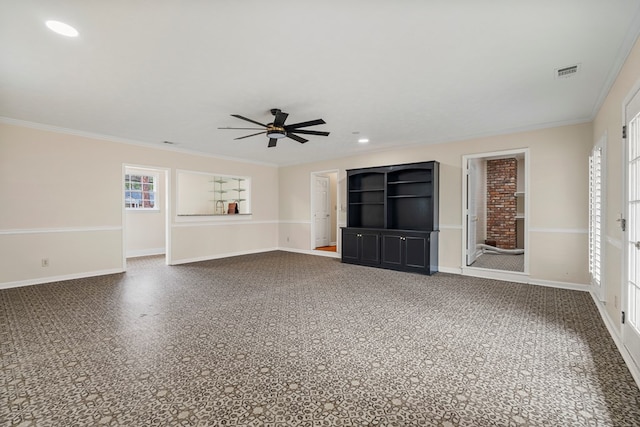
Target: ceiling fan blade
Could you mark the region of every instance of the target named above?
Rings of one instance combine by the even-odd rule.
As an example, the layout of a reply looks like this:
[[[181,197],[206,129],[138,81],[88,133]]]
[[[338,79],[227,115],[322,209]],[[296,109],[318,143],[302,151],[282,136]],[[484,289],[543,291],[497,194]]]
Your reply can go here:
[[[273,124],[278,127],[283,127],[284,123],[288,116],[288,113],[283,112],[281,111],[277,111]]]
[[[219,127],[216,129],[234,130],[261,130],[261,128],[245,128],[227,127]]]
[[[330,132],[322,131],[318,131],[297,129],[293,129],[288,132],[293,132],[301,134],[316,135],[323,136],[327,136],[331,133]]]
[[[287,132],[287,137],[292,139],[298,142],[302,143],[306,143],[308,140],[293,134],[289,132]]]
[[[232,114],[231,116],[259,125],[263,127],[267,127],[267,125],[263,124],[248,118],[242,116],[237,114]]]
[[[246,138],[262,134],[264,134],[268,131],[262,131],[264,132],[259,132],[254,134],[243,136],[242,137],[234,138],[234,140],[237,140]]]
[[[312,120],[310,121],[293,124],[284,126],[285,130],[293,130],[297,128],[312,126],[322,124],[326,124],[326,122],[322,119],[315,119],[317,120]]]
[[[269,148],[274,147],[275,147],[277,143],[277,139],[275,138],[270,138],[269,141],[268,146]]]

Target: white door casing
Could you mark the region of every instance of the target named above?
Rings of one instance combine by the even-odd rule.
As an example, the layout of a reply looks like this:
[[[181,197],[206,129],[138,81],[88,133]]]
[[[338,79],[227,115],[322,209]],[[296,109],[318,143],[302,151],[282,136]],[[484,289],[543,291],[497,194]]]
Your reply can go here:
[[[315,227],[315,247],[329,246],[331,231],[330,216],[330,187],[329,178],[324,176],[316,175],[314,176],[315,182],[314,190],[315,204],[314,219]]]
[[[640,367],[640,92],[639,90],[625,107],[625,120],[627,132],[625,151],[625,172],[626,194],[625,202],[626,220],[626,225],[624,233],[625,280],[626,285],[623,291],[625,319],[622,329],[622,338],[626,348],[637,366]]]
[[[477,257],[477,230],[478,218],[476,194],[477,194],[479,182],[478,173],[478,159],[469,159],[467,163],[467,258],[467,266],[473,265]]]

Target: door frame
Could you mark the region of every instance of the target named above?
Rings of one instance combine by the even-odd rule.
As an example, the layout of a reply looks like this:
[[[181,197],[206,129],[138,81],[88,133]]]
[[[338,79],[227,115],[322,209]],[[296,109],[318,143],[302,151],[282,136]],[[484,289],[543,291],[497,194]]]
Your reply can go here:
[[[163,167],[137,164],[123,163],[121,173],[121,184],[120,182],[121,193],[120,204],[121,202],[122,242],[122,270],[126,272],[127,266],[126,257],[127,244],[126,240],[127,236],[126,231],[126,208],[124,203],[125,195],[125,177],[127,168],[138,169],[145,169],[157,173],[164,186],[164,194],[159,195],[164,199],[160,201],[164,208],[164,219],[165,237],[164,241],[165,247],[165,264],[170,266],[172,261],[171,254],[171,226],[169,218],[171,214],[170,210],[171,204],[171,169]]]
[[[623,126],[627,126],[627,138],[622,139],[622,160],[623,164],[622,175],[623,183],[622,187],[623,193],[621,198],[622,206],[622,218],[626,218],[627,224],[622,234],[622,273],[621,305],[620,310],[624,312],[628,317],[629,293],[629,258],[631,249],[629,243],[629,203],[629,144],[630,138],[627,117],[627,107],[635,100],[636,96],[640,97],[640,80],[637,81],[623,101],[622,108],[622,120]],[[629,356],[628,366],[633,366],[632,372],[637,374],[640,367],[640,355],[631,353],[631,349],[627,344],[627,334],[636,332],[629,330],[632,327],[626,322],[620,325],[620,337],[622,346]],[[633,376],[638,384],[639,378]]]
[[[336,180],[336,194],[330,197],[331,207],[329,208],[333,210],[333,206],[339,206],[340,195],[339,174],[339,169],[330,169],[328,170],[314,171],[310,173],[310,249],[315,254],[331,257],[339,258],[341,253],[341,245],[339,227],[339,212],[336,212],[335,218],[336,234],[336,252],[318,251],[315,250],[315,236],[316,230],[314,217],[315,207],[315,176],[326,176],[330,174],[335,174]]]
[[[318,190],[318,181],[323,181],[326,185],[325,202],[326,209],[323,213],[328,214],[328,222],[326,215],[323,220],[327,221],[327,226],[324,231],[324,236],[317,236],[321,233],[316,226],[314,235],[315,239],[312,245],[314,249],[321,246],[328,246],[332,243],[331,238],[332,233],[331,214],[332,207],[331,200],[331,179],[329,176],[321,174],[314,174],[312,179],[314,179],[314,192],[312,196],[314,199],[314,204],[317,200]],[[317,211],[317,203],[312,214],[314,225],[318,225],[318,219],[315,215],[321,211]],[[317,241],[318,237],[322,237],[323,242],[325,239],[327,244],[318,246]]]
[[[518,282],[526,281],[525,276],[529,276],[530,242],[529,224],[530,214],[530,149],[525,147],[517,149],[469,154],[462,156],[461,167],[462,182],[461,209],[461,219],[462,225],[460,259],[461,273],[463,275],[488,278]],[[524,155],[524,206],[524,272],[492,270],[470,266],[466,266],[467,246],[467,196],[468,198],[467,169],[468,161],[472,159],[493,159],[513,157],[519,155]]]
[[[465,179],[467,187],[466,210],[465,208],[466,213],[463,219],[466,225],[466,243],[465,247],[466,249],[465,266],[470,266],[469,261],[472,257],[474,262],[478,256],[476,247],[473,251],[470,251],[469,244],[470,236],[477,233],[477,225],[478,219],[476,214],[475,221],[469,218],[471,207],[473,204],[473,213],[477,213],[478,209],[477,203],[471,203],[472,198],[470,198],[468,193],[470,189],[470,185],[468,185],[474,181],[469,178],[472,176],[471,171],[475,171],[475,175],[477,178],[477,170],[475,170],[477,166],[477,162],[473,162],[470,160],[480,160],[480,158],[474,158],[472,159],[467,159],[466,165],[467,169],[466,179]],[[474,189],[477,188],[477,183],[474,182]],[[471,222],[476,224],[472,227],[470,226]],[[473,167],[469,166],[473,165]]]

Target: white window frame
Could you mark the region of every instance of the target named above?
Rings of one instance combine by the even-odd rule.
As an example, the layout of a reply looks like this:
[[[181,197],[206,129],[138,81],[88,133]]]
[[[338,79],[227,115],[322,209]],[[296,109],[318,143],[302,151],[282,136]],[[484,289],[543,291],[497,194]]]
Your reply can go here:
[[[604,269],[605,246],[606,202],[605,198],[606,192],[606,150],[607,134],[605,132],[598,142],[593,148],[589,158],[589,258],[588,262],[590,279],[594,292],[600,301],[605,301],[605,282],[603,273]]]
[[[125,170],[124,183],[123,201],[126,211],[159,211],[160,202],[158,188],[159,178],[158,174],[137,170]],[[131,180],[126,178],[131,176],[148,177],[152,179],[153,186],[153,190],[147,192],[153,193],[154,207],[134,206],[127,206],[127,192],[138,190],[131,190],[131,188],[127,189],[127,183],[131,183]]]

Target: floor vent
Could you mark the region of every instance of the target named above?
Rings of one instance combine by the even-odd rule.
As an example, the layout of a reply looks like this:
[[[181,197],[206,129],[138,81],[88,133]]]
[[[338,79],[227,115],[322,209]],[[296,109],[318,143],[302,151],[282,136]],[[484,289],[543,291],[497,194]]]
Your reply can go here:
[[[567,78],[575,76],[578,73],[579,69],[579,65],[574,65],[566,67],[557,69],[555,74],[556,78]]]

